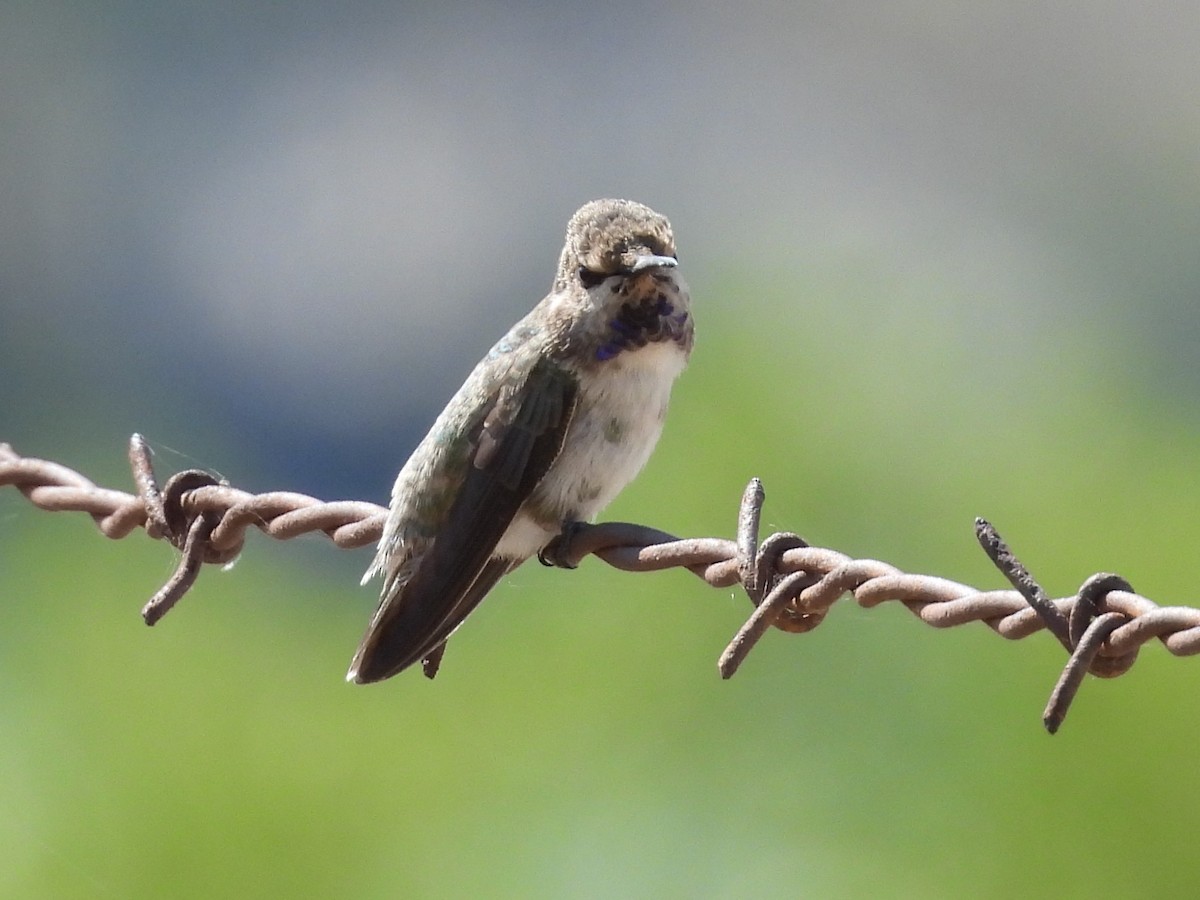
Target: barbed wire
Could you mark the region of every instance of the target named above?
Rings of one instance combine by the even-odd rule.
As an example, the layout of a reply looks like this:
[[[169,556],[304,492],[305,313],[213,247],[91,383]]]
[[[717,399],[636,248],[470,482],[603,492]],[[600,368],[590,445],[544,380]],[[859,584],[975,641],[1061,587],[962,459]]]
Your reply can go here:
[[[1060,726],[1086,673],[1112,678],[1130,670],[1143,644],[1157,638],[1174,656],[1200,654],[1200,610],[1184,606],[1162,607],[1136,593],[1122,577],[1102,572],[1087,578],[1074,596],[1051,600],[987,521],[976,519],[976,539],[1014,589],[981,591],[937,576],[908,574],[882,561],[852,558],[835,550],[812,547],[795,533],[775,533],[759,542],[759,524],[765,495],[760,480],[752,479],[741,500],[736,539],[706,538],[681,539],[651,527],[617,522],[583,526],[554,542],[541,557],[544,563],[573,568],[589,554],[630,573],[684,567],[714,587],[742,586],[754,609],[720,656],[717,666],[723,679],[731,677],[769,627],[796,634],[816,629],[838,598],[849,593],[864,608],[895,600],[932,627],[945,628],[981,621],[1002,637],[1015,641],[1045,629],[1057,638],[1070,656],[1042,716],[1051,734]],[[151,538],[166,540],[182,552],[177,570],[142,609],[143,619],[153,626],[191,587],[204,564],[227,564],[241,552],[250,526],[280,541],[320,531],[342,549],[376,544],[382,532],[387,508],[364,501],[325,502],[296,492],[247,493],[201,470],[180,471],[159,488],[147,442],[134,433],[128,452],[137,494],[99,487],[73,469],[55,462],[19,456],[9,444],[0,443],[0,486],[12,485],[41,510],[88,512],[104,535],[117,540],[142,527]]]

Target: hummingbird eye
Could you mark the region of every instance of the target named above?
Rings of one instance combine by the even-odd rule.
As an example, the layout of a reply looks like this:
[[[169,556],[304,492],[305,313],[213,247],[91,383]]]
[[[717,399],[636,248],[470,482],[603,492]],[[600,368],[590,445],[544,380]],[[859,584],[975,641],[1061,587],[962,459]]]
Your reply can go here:
[[[578,276],[582,284],[587,288],[593,287],[601,283],[607,276],[603,273],[592,270],[582,266],[578,270]]]

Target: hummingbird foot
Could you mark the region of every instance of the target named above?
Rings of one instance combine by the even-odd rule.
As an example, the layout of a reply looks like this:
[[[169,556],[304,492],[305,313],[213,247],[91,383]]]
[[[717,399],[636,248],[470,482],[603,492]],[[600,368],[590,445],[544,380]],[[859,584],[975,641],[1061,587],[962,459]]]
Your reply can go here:
[[[562,531],[543,548],[538,553],[538,560],[543,566],[570,569],[576,569],[579,561],[572,553],[571,543],[577,534],[588,527],[588,523],[580,521],[563,522]]]

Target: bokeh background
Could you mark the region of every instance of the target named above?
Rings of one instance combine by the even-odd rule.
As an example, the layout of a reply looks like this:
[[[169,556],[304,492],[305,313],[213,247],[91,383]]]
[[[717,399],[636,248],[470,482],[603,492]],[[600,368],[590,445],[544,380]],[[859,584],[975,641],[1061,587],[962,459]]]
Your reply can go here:
[[[1056,597],[1096,570],[1119,571],[1160,603],[1195,603],[1200,395],[1200,7],[1169,3],[934,3],[550,4],[5,2],[0,8],[0,440],[125,488],[128,433],[146,433],[162,472],[205,466],[244,488],[384,501],[394,473],[474,361],[547,290],[568,216],[584,200],[611,195],[640,199],[672,217],[700,328],[657,455],[606,515],[686,535],[731,535],[744,482],[761,475],[767,487],[766,524],[854,554],[987,587],[1002,584],[972,540],[972,517],[988,515]],[[840,605],[812,635],[769,634],[732,682],[718,679],[714,660],[749,606],[680,572],[630,576],[589,560],[576,572],[523,568],[458,633],[435,683],[413,673],[368,689],[341,682],[376,595],[356,582],[371,552],[339,552],[317,537],[283,544],[255,535],[231,572],[207,571],[179,609],[150,632],[136,612],[174,567],[173,551],[138,535],[110,543],[81,515],[37,512],[12,489],[0,494],[0,895],[15,897],[892,897],[1181,895],[1195,885],[1200,783],[1196,757],[1200,665],[1151,645],[1124,679],[1088,682],[1060,735],[1043,734],[1038,715],[1064,659],[1045,635],[1007,644],[981,625],[937,633],[898,609]]]

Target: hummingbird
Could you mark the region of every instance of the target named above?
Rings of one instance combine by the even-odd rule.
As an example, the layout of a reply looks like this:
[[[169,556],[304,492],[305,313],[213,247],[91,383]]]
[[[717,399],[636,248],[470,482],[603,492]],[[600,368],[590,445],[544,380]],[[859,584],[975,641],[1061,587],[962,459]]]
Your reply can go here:
[[[673,384],[687,363],[694,336],[688,289],[680,275],[673,233],[668,220],[641,203],[606,198],[587,203],[571,217],[551,292],[490,349],[448,404],[397,475],[378,551],[362,582],[383,574],[382,595],[346,677],[349,682],[368,683],[390,678],[418,661],[432,678],[447,639],[503,576],[534,555],[542,556],[555,538],[569,541],[572,530],[596,516],[641,470],[660,437]]]

